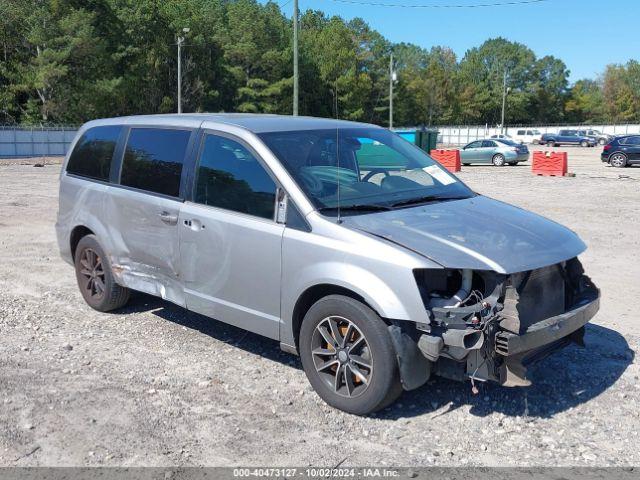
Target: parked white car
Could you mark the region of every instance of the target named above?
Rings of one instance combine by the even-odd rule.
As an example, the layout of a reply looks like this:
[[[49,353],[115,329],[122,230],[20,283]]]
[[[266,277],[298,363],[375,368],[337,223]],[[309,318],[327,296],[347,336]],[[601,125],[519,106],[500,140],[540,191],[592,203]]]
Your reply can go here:
[[[513,140],[513,139],[510,135],[504,134],[497,134],[491,136],[491,139],[511,140]]]
[[[515,141],[527,144],[536,144],[540,143],[541,137],[542,135],[540,131],[536,129],[528,129],[522,128],[524,129],[518,129],[513,137]]]

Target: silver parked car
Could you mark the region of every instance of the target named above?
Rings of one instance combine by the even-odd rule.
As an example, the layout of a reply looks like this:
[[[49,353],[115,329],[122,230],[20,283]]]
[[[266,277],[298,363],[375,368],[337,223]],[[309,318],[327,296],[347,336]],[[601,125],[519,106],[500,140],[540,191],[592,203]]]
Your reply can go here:
[[[520,162],[526,162],[529,158],[529,151],[526,145],[517,143],[511,140],[505,139],[491,138],[471,142],[462,148],[460,152],[461,162],[464,166],[474,163],[483,163],[492,164],[496,166],[515,165]]]
[[[506,386],[527,385],[525,365],[572,341],[581,343],[585,325],[599,309],[599,291],[585,274],[577,257],[586,247],[574,232],[545,218],[477,194],[415,146],[387,130],[372,125],[325,119],[253,115],[184,114],[118,118],[88,122],[80,130],[61,169],[57,236],[62,257],[74,266],[81,295],[91,307],[104,312],[126,305],[131,289],[156,295],[188,309],[279,341],[282,349],[299,354],[310,383],[326,402],[349,413],[366,414],[389,405],[405,390],[419,388],[434,374],[460,380],[494,381]]]

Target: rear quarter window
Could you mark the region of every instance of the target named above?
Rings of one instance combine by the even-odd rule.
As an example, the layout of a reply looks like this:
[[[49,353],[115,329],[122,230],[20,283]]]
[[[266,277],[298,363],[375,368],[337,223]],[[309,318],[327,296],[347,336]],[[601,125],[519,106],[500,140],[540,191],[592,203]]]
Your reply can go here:
[[[110,172],[113,155],[122,127],[120,126],[102,126],[88,129],[81,137],[76,144],[70,156],[66,169],[67,173],[98,180],[108,181]]]
[[[120,184],[126,186],[174,197],[178,197],[183,164],[191,134],[190,130],[147,128],[132,128],[127,141],[121,174]]]

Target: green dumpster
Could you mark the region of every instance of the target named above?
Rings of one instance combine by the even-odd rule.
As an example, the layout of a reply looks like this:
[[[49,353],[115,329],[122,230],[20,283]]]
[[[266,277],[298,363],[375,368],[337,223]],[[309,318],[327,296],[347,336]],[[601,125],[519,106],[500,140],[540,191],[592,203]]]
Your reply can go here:
[[[428,153],[432,150],[436,149],[438,135],[438,131],[434,129],[429,129],[423,128],[415,131],[415,144]]]

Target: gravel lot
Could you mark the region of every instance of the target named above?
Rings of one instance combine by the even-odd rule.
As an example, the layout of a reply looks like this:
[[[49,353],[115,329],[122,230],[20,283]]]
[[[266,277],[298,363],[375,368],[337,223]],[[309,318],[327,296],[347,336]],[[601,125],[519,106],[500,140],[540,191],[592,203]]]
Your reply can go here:
[[[529,164],[499,168],[483,166],[466,167],[460,176],[476,191],[535,211],[574,228],[589,246],[582,263],[603,293],[601,310],[588,329],[586,349],[570,347],[541,363],[533,370],[534,386],[526,389],[509,389],[483,384],[479,395],[473,396],[469,385],[437,379],[414,392],[405,393],[397,404],[371,418],[359,418],[330,409],[311,391],[297,358],[279,351],[278,344],[141,294],[135,296],[126,310],[104,315],[87,308],[78,293],[72,268],[59,258],[53,228],[57,207],[58,165],[35,168],[27,162],[0,162],[0,466],[47,465],[159,465],[371,465],[522,465],[640,465],[640,367],[634,354],[639,348],[640,268],[640,168],[614,169],[599,163],[599,149],[569,148],[570,168],[576,178],[532,177]]]

